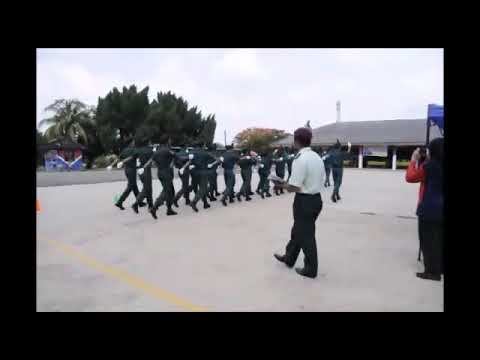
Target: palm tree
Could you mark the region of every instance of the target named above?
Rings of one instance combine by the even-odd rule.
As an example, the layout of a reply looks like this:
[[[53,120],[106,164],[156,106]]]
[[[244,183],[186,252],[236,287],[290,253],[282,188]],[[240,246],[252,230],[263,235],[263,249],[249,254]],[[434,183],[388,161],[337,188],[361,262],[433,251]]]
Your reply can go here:
[[[49,125],[48,129],[45,132],[45,136],[49,141],[56,140],[63,140],[68,139],[71,141],[77,142],[80,140],[83,144],[88,145],[90,139],[87,133],[95,127],[93,116],[94,109],[75,99],[69,100],[63,99],[59,99],[45,109],[45,111],[52,111],[55,113],[52,117],[44,119],[39,123],[39,126]]]

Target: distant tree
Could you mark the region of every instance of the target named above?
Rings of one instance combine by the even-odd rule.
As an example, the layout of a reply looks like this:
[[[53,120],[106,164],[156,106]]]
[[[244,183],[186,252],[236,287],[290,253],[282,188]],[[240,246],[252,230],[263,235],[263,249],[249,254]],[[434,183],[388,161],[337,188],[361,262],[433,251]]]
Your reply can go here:
[[[264,128],[247,128],[235,136],[234,140],[235,144],[241,147],[246,147],[257,152],[265,151],[274,141],[282,139],[288,135],[283,130]]]
[[[64,99],[58,99],[52,104],[45,108],[45,111],[50,111],[54,113],[52,117],[44,119],[38,123],[40,127],[47,125],[48,127],[44,135],[46,140],[50,141],[57,140],[65,140],[67,139],[74,142],[82,142],[83,144],[87,144],[91,138],[88,133],[88,129],[94,128],[93,116],[94,114],[94,108],[89,107],[80,101],[75,99],[68,100]]]

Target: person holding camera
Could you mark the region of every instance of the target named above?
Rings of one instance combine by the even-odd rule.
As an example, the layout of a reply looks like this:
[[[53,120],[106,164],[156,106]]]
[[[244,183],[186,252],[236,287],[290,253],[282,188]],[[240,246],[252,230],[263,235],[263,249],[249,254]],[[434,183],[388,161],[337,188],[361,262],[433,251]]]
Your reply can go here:
[[[443,273],[443,246],[444,236],[443,223],[444,219],[443,208],[443,138],[436,138],[430,142],[427,150],[417,148],[412,155],[406,174],[406,181],[410,183],[416,183],[420,182],[419,197],[416,214],[418,218],[418,231],[421,251],[423,255],[424,265],[425,268],[423,273],[417,273],[416,276],[423,279],[440,281]]]

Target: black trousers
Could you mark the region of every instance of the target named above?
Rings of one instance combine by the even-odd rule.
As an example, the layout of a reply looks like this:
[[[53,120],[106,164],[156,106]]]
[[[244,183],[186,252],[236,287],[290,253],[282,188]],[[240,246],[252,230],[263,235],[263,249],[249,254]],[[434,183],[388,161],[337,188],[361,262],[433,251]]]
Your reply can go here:
[[[334,183],[334,187],[333,192],[334,194],[339,195],[339,190],[342,183],[343,177],[343,168],[332,168],[332,175]]]
[[[198,170],[191,173],[192,175],[192,183],[198,184],[198,189],[192,202],[195,204],[200,200],[202,200],[204,204],[207,204],[208,180],[208,172],[205,170]]]
[[[177,201],[183,196],[185,200],[189,199],[189,195],[192,189],[189,184],[190,177],[190,173],[186,170],[183,175],[179,175],[182,183],[182,187],[177,193],[175,196],[175,201]]]
[[[152,183],[152,179],[151,168],[146,168],[143,174],[139,176],[141,181],[143,185],[143,186],[141,191],[137,197],[136,202],[137,205],[143,201],[146,197],[149,208],[153,207]]]
[[[269,193],[269,186],[268,173],[264,173],[260,172],[259,173],[260,180],[257,187],[257,190],[263,193]]]
[[[418,221],[418,226],[420,246],[423,256],[425,272],[437,275],[442,275],[444,270],[443,261],[444,237],[444,227],[442,222],[429,221],[419,218]]]
[[[293,266],[297,259],[301,249],[305,255],[304,262],[304,268],[307,274],[312,276],[316,276],[318,271],[318,263],[315,233],[315,222],[322,209],[323,204],[320,194],[310,195],[296,193],[293,205],[293,211],[294,223],[291,232],[291,238],[286,247],[286,257],[285,261],[288,266]]]
[[[223,194],[223,199],[228,198],[226,197],[233,198],[234,196],[235,176],[235,175],[233,170],[229,169],[224,169],[224,178],[226,186],[226,188]]]
[[[217,173],[216,170],[208,170],[208,194],[212,197],[214,197],[216,193],[218,193]]]
[[[326,180],[325,181],[325,186],[330,186],[330,178],[331,168],[329,167],[325,167]]]
[[[127,178],[127,186],[123,193],[121,195],[117,203],[119,204],[123,204],[123,203],[132,191],[134,193],[135,199],[139,194],[139,192],[137,184],[136,173],[136,169],[134,168],[130,168],[126,167],[125,170],[125,174]]]
[[[290,179],[292,172],[292,163],[287,163],[288,171],[289,173],[287,181]]]
[[[173,173],[171,169],[159,169],[157,174],[160,181],[162,185],[162,191],[155,201],[154,206],[155,209],[158,209],[161,204],[166,201],[167,207],[170,210],[174,200],[175,194],[173,183]]]
[[[248,197],[250,193],[251,187],[252,170],[251,169],[241,169],[242,184],[241,188],[239,192],[239,195],[244,195],[242,196]]]

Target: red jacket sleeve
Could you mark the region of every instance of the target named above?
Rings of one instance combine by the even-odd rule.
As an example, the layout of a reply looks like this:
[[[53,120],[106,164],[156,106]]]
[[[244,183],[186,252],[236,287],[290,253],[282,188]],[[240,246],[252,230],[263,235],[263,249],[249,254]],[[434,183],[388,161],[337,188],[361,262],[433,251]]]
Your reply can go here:
[[[406,181],[410,183],[412,183],[423,182],[425,178],[425,172],[422,164],[417,169],[416,167],[416,163],[413,159],[409,164],[407,169],[406,176]]]

